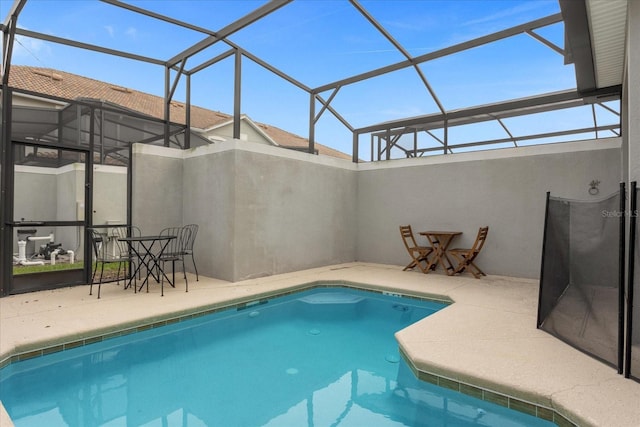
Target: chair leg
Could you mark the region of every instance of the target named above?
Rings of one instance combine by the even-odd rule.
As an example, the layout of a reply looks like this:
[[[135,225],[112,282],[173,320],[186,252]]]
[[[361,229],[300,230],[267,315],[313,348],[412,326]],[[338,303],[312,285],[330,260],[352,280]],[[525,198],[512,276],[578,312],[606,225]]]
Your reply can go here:
[[[409,270],[415,268],[416,264],[416,261],[414,260],[406,266],[403,270],[404,271]]]
[[[475,278],[479,279],[482,276],[486,276],[486,275],[475,263],[471,262],[470,263],[469,267],[470,267],[469,271],[473,274]]]
[[[93,271],[91,278],[90,289],[90,297],[92,294],[92,287],[95,280],[95,278],[97,271],[98,267],[96,261],[96,265]]]
[[[182,257],[183,273],[185,281],[186,292],[188,292],[188,281],[186,273],[186,269],[185,264],[184,257]]]
[[[192,260],[196,274],[196,280],[199,281],[199,277],[198,272],[196,265],[194,255],[192,251],[191,256],[192,254]]]
[[[135,263],[129,259],[128,264],[128,271],[126,275],[126,281],[129,285],[131,281],[131,279],[133,279],[134,286],[133,284],[134,289],[134,293],[135,293],[137,282],[137,276],[134,274],[135,270]],[[125,290],[126,288],[126,284],[124,288]]]
[[[428,266],[428,260],[425,258],[414,258],[411,263],[410,263],[402,270],[405,271],[417,267],[425,274],[429,272],[428,268],[427,267],[423,267],[421,263],[423,261],[427,263]]]
[[[118,267],[117,271],[116,282],[117,286],[119,286],[120,273],[122,265],[122,263],[120,262],[118,262]]]
[[[466,266],[466,259],[465,257],[454,252],[450,254],[453,255],[456,260],[457,265],[454,269],[452,273],[452,275],[458,274],[461,273],[465,270]]]
[[[458,274],[464,272],[465,270],[469,272],[478,280],[481,276],[486,276],[486,274],[474,263],[472,259],[468,258],[462,254],[452,253],[458,262],[458,266],[453,271],[452,275]]]
[[[101,286],[103,277],[104,267],[104,263],[101,264],[101,270],[98,285],[98,297],[96,298],[100,299],[101,290]]]
[[[157,271],[159,276],[161,287],[161,298],[164,294],[163,290],[164,284],[164,274],[161,274],[160,271],[161,269],[164,273],[165,268],[164,267],[165,262],[163,260],[162,262],[162,266],[158,265],[158,269]],[[147,287],[147,293],[148,291],[148,285]]]

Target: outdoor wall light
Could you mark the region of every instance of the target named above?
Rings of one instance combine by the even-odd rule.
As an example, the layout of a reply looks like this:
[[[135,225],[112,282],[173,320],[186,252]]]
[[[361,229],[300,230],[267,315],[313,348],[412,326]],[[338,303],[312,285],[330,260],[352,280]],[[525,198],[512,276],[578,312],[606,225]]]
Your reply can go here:
[[[588,191],[590,195],[596,195],[599,193],[599,189],[598,187],[600,183],[600,181],[598,180],[593,180],[589,183],[589,187]]]

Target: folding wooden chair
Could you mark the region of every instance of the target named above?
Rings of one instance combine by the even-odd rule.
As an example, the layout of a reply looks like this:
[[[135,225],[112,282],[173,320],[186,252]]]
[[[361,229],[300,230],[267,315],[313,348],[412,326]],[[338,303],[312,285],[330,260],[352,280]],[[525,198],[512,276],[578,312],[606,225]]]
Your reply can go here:
[[[402,270],[404,271],[415,268],[416,266],[424,273],[429,273],[428,264],[429,266],[428,256],[433,250],[433,248],[428,246],[421,246],[417,244],[410,225],[404,225],[399,227],[402,238],[407,251],[412,259],[412,261]],[[424,267],[422,263],[425,263]]]
[[[451,249],[447,252],[452,255],[456,260],[458,264],[452,274],[461,273],[466,270],[472,273],[476,279],[482,275],[486,276],[486,274],[473,262],[480,252],[485,242],[488,232],[489,226],[479,228],[477,236],[472,248],[467,249],[457,248]]]

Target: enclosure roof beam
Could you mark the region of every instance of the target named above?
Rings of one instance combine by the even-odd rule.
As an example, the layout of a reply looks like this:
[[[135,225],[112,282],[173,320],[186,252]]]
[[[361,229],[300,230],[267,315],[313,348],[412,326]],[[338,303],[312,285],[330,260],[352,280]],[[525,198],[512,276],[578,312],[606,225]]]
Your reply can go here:
[[[351,84],[384,74],[406,68],[413,65],[432,60],[477,47],[519,34],[526,33],[527,31],[551,25],[562,21],[562,15],[558,13],[536,20],[481,37],[432,52],[403,61],[383,67],[315,88],[313,91],[318,93],[333,89],[337,86],[342,86]]]
[[[173,57],[167,62],[171,67],[183,59],[194,55],[209,47],[219,41],[255,22],[259,20],[289,3],[294,0],[272,0],[240,19],[228,25],[219,31],[214,35],[209,36]]]
[[[311,89],[305,85],[265,62],[256,56],[241,48],[237,45],[229,40],[225,39],[223,33],[224,29],[219,32],[217,32],[163,15],[130,4],[124,3],[118,0],[100,0],[104,2],[119,7],[179,26],[185,28],[193,30],[211,36],[212,44],[218,41],[224,41],[231,49],[189,70],[185,70],[185,74],[190,75],[194,74],[234,54],[236,50],[241,50],[243,55],[277,75],[309,93]],[[174,65],[181,61],[182,57],[186,55],[185,51],[167,62],[175,61]],[[233,31],[239,31],[242,28],[238,28]],[[230,26],[224,27],[228,29]],[[245,26],[250,24],[248,22]],[[277,7],[285,5],[283,4]]]
[[[501,118],[512,117],[578,106],[600,101],[602,97],[620,98],[621,89],[618,85],[592,92],[587,97],[575,90],[564,91],[503,102],[450,111],[443,114],[439,113],[386,122],[354,130],[358,133],[365,133],[381,131],[391,128],[407,127],[426,128],[436,128],[444,126],[444,121],[448,120],[450,125],[458,125]]]
[[[615,133],[615,129],[619,127],[616,125],[604,125],[606,126],[584,128],[553,132],[543,133],[539,134],[514,137],[519,141],[538,139],[577,134],[609,130]],[[457,144],[448,146],[452,149],[467,148],[484,145],[491,145],[505,143],[513,143],[513,138],[503,138],[501,139],[489,140],[477,142]],[[440,147],[432,147],[415,150],[418,153],[422,153],[438,151],[443,149]]]
[[[288,75],[281,71],[275,67],[267,63],[256,56],[234,44],[234,43],[229,42],[227,43],[236,48],[241,50],[242,55],[248,58],[254,62],[275,74],[292,84],[308,93],[312,92],[311,88]]]
[[[194,74],[231,56],[234,55],[236,50],[232,48],[216,56],[185,72],[189,76]]]
[[[213,36],[218,36],[216,32],[203,27],[198,26],[164,15],[153,12],[146,9],[123,2],[120,0],[99,0],[102,2],[134,12],[182,27]]]
[[[12,4],[11,8],[7,14],[7,17],[4,23],[3,27],[8,27],[11,20],[13,20],[18,17],[26,2],[26,0],[17,0]]]
[[[100,46],[85,43],[45,34],[18,28],[16,30],[16,34],[32,38],[74,47],[112,55],[158,65],[165,66],[165,61],[117,50],[107,48]]]
[[[19,15],[27,0],[15,0],[8,14],[4,24],[0,24],[0,30],[3,34],[3,42],[2,63],[0,67],[0,84],[4,85],[8,84],[10,65],[11,67],[11,59],[14,41],[15,41],[15,32],[17,28],[17,23]]]
[[[354,6],[387,40],[411,62],[415,70],[442,113],[446,110],[436,95],[434,90],[428,82],[424,74],[408,51],[373,17],[370,13],[355,0],[349,0]]]

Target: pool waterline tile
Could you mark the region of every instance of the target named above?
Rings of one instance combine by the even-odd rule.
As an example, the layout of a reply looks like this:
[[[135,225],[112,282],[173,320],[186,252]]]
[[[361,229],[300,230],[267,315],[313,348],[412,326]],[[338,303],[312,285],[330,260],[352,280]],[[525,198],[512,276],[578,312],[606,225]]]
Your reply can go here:
[[[420,380],[449,389],[486,401],[539,418],[556,423],[559,427],[578,427],[578,425],[572,422],[551,408],[542,406],[471,384],[463,382],[422,370],[418,370],[404,351],[400,347],[399,351],[401,356],[405,361],[411,370]]]

